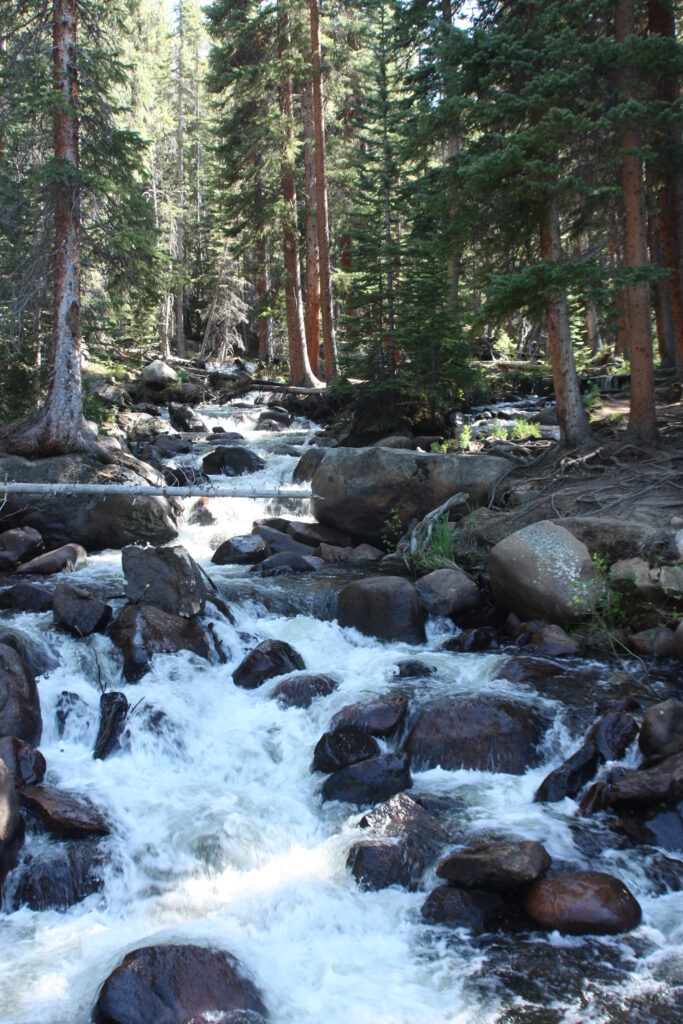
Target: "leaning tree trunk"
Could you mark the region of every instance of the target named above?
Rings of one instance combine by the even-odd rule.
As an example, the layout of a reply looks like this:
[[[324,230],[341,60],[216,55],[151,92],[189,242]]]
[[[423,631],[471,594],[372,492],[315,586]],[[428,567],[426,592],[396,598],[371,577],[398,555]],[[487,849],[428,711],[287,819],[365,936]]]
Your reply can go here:
[[[631,394],[629,431],[637,441],[647,442],[655,440],[657,433],[655,414],[654,379],[648,284],[628,282],[626,286],[627,302],[627,331],[631,370]],[[625,117],[622,127],[622,183],[624,210],[624,251],[626,267],[636,271],[647,265],[644,195],[641,158],[639,154],[641,143],[640,132],[636,123]],[[615,36],[618,44],[623,44],[635,34],[633,0],[622,0],[615,12]],[[618,72],[623,102],[635,97],[634,73],[630,67],[624,67]]]
[[[292,153],[294,138],[292,118],[292,78],[284,66],[291,43],[290,36],[289,17],[282,0],[278,0],[278,53],[283,66],[282,77],[279,87],[279,104],[283,122],[283,147],[281,157],[281,190],[285,206],[285,215],[283,221],[283,258],[285,273],[285,293],[290,365],[293,386],[315,386],[320,383],[311,371],[305,340],[297,231],[297,202]]]
[[[307,350],[312,371],[315,375],[319,376],[320,320],[320,273],[317,199],[315,159],[315,137],[312,83],[303,87],[302,103],[304,128],[304,144],[303,148],[304,170],[306,264],[305,303],[305,329]]]
[[[566,294],[564,290],[550,289],[546,296],[546,309],[547,331],[558,417],[562,441],[577,447],[586,446],[592,442],[592,436],[586,412],[582,402],[571,337]],[[540,231],[541,253],[544,260],[556,264],[561,258],[562,253],[559,214],[556,198],[547,194],[542,207]]]
[[[77,43],[77,0],[53,0],[53,88],[54,102],[53,125],[55,171],[55,241],[53,287],[53,329],[50,380],[45,404],[39,411],[12,425],[0,434],[0,447],[16,454],[37,457],[82,450],[99,451],[95,436],[85,424],[82,413],[81,362],[80,194],[77,179],[79,160],[78,82],[76,61]]]
[[[315,142],[316,189],[318,241],[320,270],[320,290],[325,377],[328,385],[334,382],[338,374],[338,358],[335,333],[330,264],[330,241],[327,182],[325,124],[323,98],[323,83],[321,61],[321,44],[319,0],[309,0],[312,53],[312,71]]]

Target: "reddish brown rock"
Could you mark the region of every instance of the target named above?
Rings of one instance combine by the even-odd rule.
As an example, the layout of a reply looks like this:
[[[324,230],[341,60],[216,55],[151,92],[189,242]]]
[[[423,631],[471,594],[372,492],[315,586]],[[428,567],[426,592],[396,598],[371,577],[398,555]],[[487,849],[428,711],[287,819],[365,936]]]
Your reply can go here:
[[[109,826],[99,811],[87,801],[47,785],[23,786],[18,792],[22,805],[32,812],[48,832],[64,838],[82,838],[108,835],[110,831]]]
[[[640,906],[626,886],[618,879],[606,873],[585,871],[556,875],[540,879],[531,884],[524,899],[524,911],[540,926],[549,930],[557,930],[564,934],[616,934],[634,929],[640,922],[642,914]]]
[[[18,573],[47,575],[64,571],[74,571],[87,564],[87,552],[80,544],[70,543],[41,555],[19,566],[16,571]]]
[[[543,875],[550,868],[551,858],[541,843],[531,841],[511,842],[502,841],[477,844],[450,854],[439,861],[436,874],[459,887],[499,891],[506,891],[531,882]]]
[[[357,841],[352,844],[347,859],[346,865],[362,889],[379,890],[394,885],[409,888],[415,888],[424,868],[424,858],[407,840],[375,839]]]
[[[206,634],[196,622],[167,612],[150,605],[127,605],[119,613],[111,627],[109,634],[112,641],[122,652],[124,660],[124,676],[130,682],[137,682],[149,669],[153,655],[157,653],[175,653],[184,649],[208,660],[211,648]]]
[[[60,581],[55,588],[53,600],[53,613],[55,624],[61,627],[76,636],[85,636],[95,632],[103,632],[112,617],[112,610],[110,606],[82,589]]]
[[[398,793],[363,816],[359,823],[359,827],[386,836],[407,840],[413,848],[419,851],[426,861],[435,857],[449,840],[448,835],[436,817],[405,793]]]
[[[363,703],[359,703],[345,706],[335,715],[331,723],[331,728],[355,727],[373,736],[386,737],[395,731],[401,724],[405,718],[408,706],[408,698],[402,695],[388,695]]]
[[[683,749],[683,703],[675,699],[670,699],[649,708],[644,717],[638,741],[638,745],[646,757],[656,755],[665,757],[680,753]]]

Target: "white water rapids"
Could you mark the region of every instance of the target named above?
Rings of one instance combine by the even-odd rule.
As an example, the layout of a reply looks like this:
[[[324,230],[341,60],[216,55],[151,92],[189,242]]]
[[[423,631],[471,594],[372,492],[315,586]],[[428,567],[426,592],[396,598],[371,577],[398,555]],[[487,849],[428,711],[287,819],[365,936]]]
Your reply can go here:
[[[600,843],[600,825],[590,820],[583,829],[595,842],[580,842],[576,804],[534,805],[532,795],[545,774],[575,748],[577,734],[568,730],[561,705],[525,687],[492,680],[497,655],[457,654],[440,650],[451,625],[431,622],[426,646],[383,644],[308,613],[328,595],[335,574],[327,574],[327,589],[299,576],[256,581],[245,568],[211,566],[212,547],[228,536],[250,532],[254,518],[293,512],[270,501],[211,499],[216,526],[183,526],[179,539],[215,580],[237,618],[233,627],[216,613],[213,625],[230,659],[214,666],[189,654],[155,657],[151,672],[135,685],[124,684],[113,644],[103,635],[77,640],[54,631],[51,614],[3,614],[0,621],[58,653],[59,665],[39,678],[48,782],[91,799],[112,824],[104,889],[64,912],[20,910],[0,914],[0,1024],[87,1024],[101,983],[127,952],[142,945],[183,940],[213,945],[235,955],[260,988],[273,1024],[463,1024],[679,1021],[683,1015],[683,894],[659,893],[644,871],[642,850]],[[555,861],[613,872],[631,888],[643,907],[643,923],[635,932],[612,939],[573,939],[527,931],[475,942],[468,934],[423,924],[419,910],[436,877],[428,871],[421,891],[361,892],[344,867],[359,815],[351,805],[320,802],[321,777],[309,771],[314,747],[335,712],[352,701],[410,687],[416,701],[428,693],[505,693],[533,703],[554,717],[543,765],[522,777],[463,771],[414,773],[414,792],[445,798],[442,819],[456,842],[493,834],[542,841]],[[275,681],[253,691],[235,688],[230,674],[250,648],[268,637],[286,640],[302,654],[308,671],[335,675],[342,685],[330,696],[316,701],[307,709],[283,709],[270,697]],[[163,710],[166,717],[158,732],[150,731],[142,706],[130,717],[131,745],[101,762],[91,757],[99,715],[98,663],[109,688]],[[255,484],[290,485],[296,457],[270,451],[306,438],[305,424],[278,436],[258,431],[249,415],[209,421],[240,432],[267,461],[266,469],[248,479]],[[119,552],[103,552],[78,574],[76,583],[110,599],[124,592]],[[64,737],[58,735],[54,705],[64,689],[83,697],[91,714],[69,719]],[[398,680],[396,663],[416,656],[438,670],[426,680]],[[282,614],[292,601],[299,614]]]

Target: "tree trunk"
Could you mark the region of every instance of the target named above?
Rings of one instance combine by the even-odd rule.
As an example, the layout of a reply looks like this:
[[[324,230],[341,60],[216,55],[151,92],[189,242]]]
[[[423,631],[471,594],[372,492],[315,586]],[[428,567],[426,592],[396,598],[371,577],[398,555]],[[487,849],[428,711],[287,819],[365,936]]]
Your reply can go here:
[[[292,120],[292,79],[284,65],[291,45],[289,16],[282,0],[278,0],[278,53],[283,66],[282,79],[279,86],[279,105],[284,124],[284,138],[281,159],[281,190],[286,210],[283,222],[283,257],[285,273],[285,291],[290,367],[293,385],[315,386],[320,383],[311,371],[305,341],[297,232],[297,202],[292,155],[294,135]]]
[[[0,434],[0,448],[26,456],[46,456],[81,450],[104,452],[97,447],[96,437],[83,421],[81,385],[81,347],[80,192],[77,178],[79,163],[78,77],[76,64],[77,44],[77,0],[53,0],[53,84],[54,100],[53,127],[55,174],[55,241],[53,287],[53,327],[50,381],[45,405],[39,411],[12,425]]]
[[[338,357],[336,343],[331,282],[330,257],[330,243],[326,164],[326,148],[321,59],[321,45],[319,0],[309,0],[313,73],[312,78],[315,140],[316,190],[318,241],[320,272],[320,289],[325,376],[328,385],[334,382],[338,374]]]
[[[320,277],[316,188],[313,96],[311,83],[304,87],[302,100],[304,131],[303,159],[304,163],[305,223],[306,259],[305,315],[306,342],[311,369],[314,374],[319,375],[320,321]]]
[[[615,355],[628,359],[628,340],[626,332],[626,295],[625,288],[621,287],[615,296],[615,312],[616,316],[615,331]],[[618,270],[621,260],[621,252],[618,216],[614,213],[609,219],[608,227],[609,239],[610,264],[614,272]]]
[[[270,288],[270,267],[268,245],[263,234],[258,242],[258,279],[257,286],[258,302],[261,313],[258,322],[259,344],[259,359],[266,363],[270,363],[273,357],[271,318],[262,315],[262,310],[269,298]]]
[[[581,447],[591,444],[592,436],[587,415],[582,402],[571,338],[566,295],[564,291],[549,291],[546,296],[546,315],[548,339],[557,409],[562,441],[573,446]],[[559,213],[556,198],[547,194],[542,207],[540,233],[541,253],[544,260],[554,263],[558,262],[562,255]]]
[[[178,61],[178,132],[177,175],[178,197],[177,240],[177,253],[178,271],[180,278],[176,299],[177,310],[176,317],[176,329],[177,353],[180,358],[185,358],[184,307],[184,157],[183,151],[184,143],[183,102],[184,85],[183,80],[184,69],[183,62],[184,30],[184,0],[179,0],[178,9],[179,24]]]
[[[672,369],[676,367],[676,357],[675,334],[668,288],[666,280],[660,279],[650,283],[651,303],[654,313],[658,348],[661,367]],[[647,239],[651,263],[661,267],[664,263],[657,218],[655,193],[649,172],[647,172],[647,193],[649,198],[647,213]]]
[[[626,285],[627,307],[627,331],[631,370],[631,394],[629,430],[636,440],[644,442],[653,441],[657,434],[654,393],[654,377],[649,312],[649,291],[647,283],[630,283]],[[640,132],[636,123],[626,120],[622,126],[622,184],[624,208],[624,244],[625,266],[637,270],[647,264],[644,200],[641,159],[638,150],[641,144]],[[615,12],[615,36],[618,44],[623,44],[635,34],[633,0],[622,0]],[[633,70],[625,66],[618,73],[623,102],[635,97]]]
[[[683,371],[683,172],[675,155],[681,149],[680,129],[676,127],[656,133],[653,141],[659,157],[657,164],[659,183],[655,191],[657,207],[658,231],[663,263],[668,268],[670,276],[666,284],[669,301],[674,339],[675,361],[679,374]],[[648,0],[648,32],[674,40],[676,36],[674,4],[663,0]],[[675,75],[661,76],[656,79],[655,94],[657,100],[673,105],[679,97],[679,82]]]

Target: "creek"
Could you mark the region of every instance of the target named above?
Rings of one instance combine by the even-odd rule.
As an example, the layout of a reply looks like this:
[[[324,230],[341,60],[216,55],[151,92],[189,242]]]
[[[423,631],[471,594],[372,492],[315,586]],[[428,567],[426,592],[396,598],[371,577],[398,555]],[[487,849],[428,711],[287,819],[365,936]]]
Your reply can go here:
[[[548,771],[572,752],[595,717],[596,704],[609,708],[612,666],[582,662],[579,675],[537,687],[493,678],[503,655],[446,652],[444,642],[458,630],[447,620],[429,620],[426,645],[386,644],[339,627],[333,618],[335,592],[353,574],[336,568],[263,580],[244,567],[211,565],[212,550],[229,536],[251,532],[253,520],[267,516],[310,518],[307,502],[209,499],[214,525],[190,525],[186,516],[178,539],[209,574],[235,617],[234,625],[214,610],[207,611],[228,661],[212,665],[188,653],[155,656],[151,671],[135,686],[122,681],[120,658],[106,635],[77,639],[55,631],[51,614],[1,613],[0,622],[54,659],[39,681],[48,782],[90,799],[110,821],[102,890],[65,911],[18,909],[0,913],[0,1023],[10,1024],[87,1024],[100,986],[125,953],[144,944],[182,941],[213,945],[236,955],[261,990],[273,1024],[571,1024],[579,1021],[678,1024],[683,1014],[683,893],[670,892],[653,867],[661,857],[680,857],[681,849],[633,842],[596,819],[581,819],[572,799],[549,805],[533,803],[533,794]],[[643,922],[635,931],[617,937],[577,938],[539,932],[520,924],[480,937],[423,923],[419,910],[437,877],[429,868],[419,890],[360,891],[344,864],[361,815],[352,805],[320,801],[321,776],[311,772],[312,749],[336,712],[350,703],[393,692],[408,693],[413,712],[435,694],[509,695],[539,710],[548,721],[541,765],[521,776],[469,771],[413,771],[413,794],[429,796],[454,842],[495,837],[541,840],[557,865],[608,871],[623,879],[643,907]],[[271,697],[274,681],[249,691],[234,686],[231,673],[249,649],[265,638],[285,640],[301,653],[308,671],[334,675],[341,685],[306,709],[283,708]],[[212,409],[210,424],[241,432],[267,467],[244,479],[257,486],[290,486],[297,455],[289,447],[308,443],[313,429],[301,420],[277,435],[256,428],[259,409],[247,404],[238,411]],[[100,762],[92,757],[99,716],[100,677],[137,707],[129,719],[125,749]],[[124,584],[119,551],[96,554],[73,581],[121,607]],[[55,709],[64,689],[83,698],[60,736]],[[437,671],[426,678],[399,679],[397,664],[417,657]],[[646,704],[670,696],[670,682],[653,676],[637,693]],[[23,858],[47,841],[30,834]],[[194,454],[178,458],[178,464],[199,464]],[[625,763],[637,763],[633,747]]]

